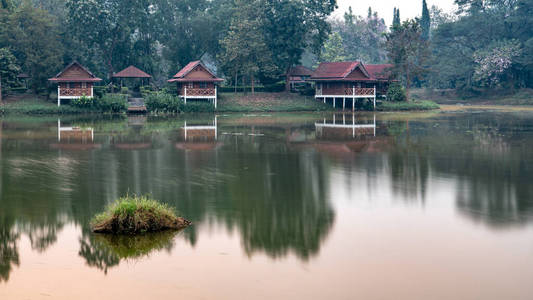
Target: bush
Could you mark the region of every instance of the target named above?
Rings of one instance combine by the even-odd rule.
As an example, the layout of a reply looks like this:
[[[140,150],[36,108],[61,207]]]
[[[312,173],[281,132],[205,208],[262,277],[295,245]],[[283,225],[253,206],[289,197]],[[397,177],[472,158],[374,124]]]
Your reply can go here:
[[[198,113],[203,112],[212,112],[215,110],[213,104],[206,102],[188,102],[187,104],[183,104],[181,107],[181,111],[184,112]]]
[[[107,88],[106,86],[94,86],[93,88],[93,92],[95,97],[99,98],[103,97],[104,93],[106,92]]]
[[[79,98],[74,99],[71,101],[71,105],[72,105],[79,108],[89,108],[93,107],[94,103],[94,99],[86,96],[82,96]]]
[[[314,88],[310,86],[306,86],[305,88],[301,89],[299,93],[303,96],[314,96],[315,94],[315,90]]]
[[[405,101],[407,100],[405,91],[403,87],[398,83],[392,83],[389,87],[387,91],[387,100],[390,101],[400,102]]]
[[[120,92],[122,94],[127,94],[129,90],[128,87],[121,87]]]
[[[105,112],[109,112],[118,113],[126,111],[127,107],[127,101],[125,95],[117,94],[106,94],[102,97],[97,99],[96,103],[96,107],[100,110]]]
[[[182,101],[179,97],[169,94],[162,92],[158,92],[156,93],[152,93],[147,95],[145,99],[145,103],[146,107],[149,112],[179,112]]]

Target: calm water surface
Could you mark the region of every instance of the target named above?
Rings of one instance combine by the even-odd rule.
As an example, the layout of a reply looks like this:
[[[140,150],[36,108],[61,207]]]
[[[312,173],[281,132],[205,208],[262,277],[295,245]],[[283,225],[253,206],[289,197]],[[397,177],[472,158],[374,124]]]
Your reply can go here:
[[[394,299],[533,299],[533,113],[473,111],[453,113],[396,114],[331,114],[208,115],[165,118],[150,117],[108,118],[7,118],[0,121],[0,299]],[[124,238],[91,234],[88,220],[116,198],[127,193],[149,194],[176,207],[194,225],[184,230],[134,238]]]

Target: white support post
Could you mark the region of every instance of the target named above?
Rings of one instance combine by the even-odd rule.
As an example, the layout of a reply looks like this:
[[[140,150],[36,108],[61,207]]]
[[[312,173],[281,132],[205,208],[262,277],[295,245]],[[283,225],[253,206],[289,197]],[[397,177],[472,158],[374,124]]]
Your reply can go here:
[[[373,101],[374,111],[376,108],[376,87],[374,84],[374,94]]]
[[[325,105],[326,103],[326,97],[323,97],[323,101]]]
[[[187,88],[185,85],[184,96],[184,104],[187,104]]]
[[[59,108],[60,104],[60,86],[58,83],[58,102],[57,103]]]
[[[347,98],[343,97],[343,112],[345,109],[345,99]]]
[[[333,108],[335,108],[335,102],[336,98],[334,96],[333,98]]]
[[[91,98],[94,97],[93,94],[93,87],[91,84],[91,92],[90,96]]]
[[[352,112],[352,137],[355,138],[355,116]]]
[[[216,110],[217,107],[217,87],[215,84],[215,93],[214,106]]]

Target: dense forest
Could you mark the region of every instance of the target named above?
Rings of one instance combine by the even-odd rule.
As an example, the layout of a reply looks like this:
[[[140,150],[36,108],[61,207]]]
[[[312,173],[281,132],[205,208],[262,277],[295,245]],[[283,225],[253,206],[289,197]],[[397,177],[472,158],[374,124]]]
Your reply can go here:
[[[421,16],[412,20],[401,18],[400,10],[391,7],[395,19],[390,26],[371,7],[365,16],[356,16],[350,8],[341,19],[331,16],[337,6],[335,0],[129,0],[0,0],[0,73],[4,90],[19,84],[17,74],[26,73],[31,77],[31,88],[37,92],[47,90],[47,80],[73,60],[77,60],[103,79],[130,65],[134,65],[153,75],[159,85],[190,61],[200,59],[231,83],[235,80],[254,80],[266,84],[280,81],[291,66],[303,64],[314,68],[320,61],[360,60],[366,63],[394,63],[393,72],[408,88],[412,86],[442,89],[454,89],[467,93],[482,89],[508,89],[533,88],[533,0],[455,0],[456,11],[447,13],[435,6],[430,7],[422,0]]]

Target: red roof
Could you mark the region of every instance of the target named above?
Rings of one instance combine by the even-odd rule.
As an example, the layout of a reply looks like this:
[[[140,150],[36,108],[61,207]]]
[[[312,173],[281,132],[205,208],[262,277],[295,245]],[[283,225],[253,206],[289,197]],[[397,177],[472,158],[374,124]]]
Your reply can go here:
[[[112,77],[117,78],[151,78],[152,76],[139,69],[132,65],[125,69],[113,75]]]
[[[350,62],[325,62],[320,64],[319,66],[311,76],[309,80],[314,81],[370,81],[387,80],[388,76],[382,74],[385,69],[392,65],[365,65],[358,61],[352,61]],[[354,69],[359,69],[362,73],[353,73]]]
[[[168,82],[193,82],[191,81],[200,82],[218,82],[223,81],[223,79],[217,78],[215,74],[205,66],[202,62],[198,60],[199,61],[193,61],[188,64],[183,68],[175,75],[174,75],[172,79],[168,80]],[[211,76],[213,78],[186,78],[187,75],[198,65],[202,66]]]
[[[97,82],[102,80],[93,74],[83,66],[76,61],[74,61],[66,67],[54,77],[49,79],[49,81],[58,82]]]

